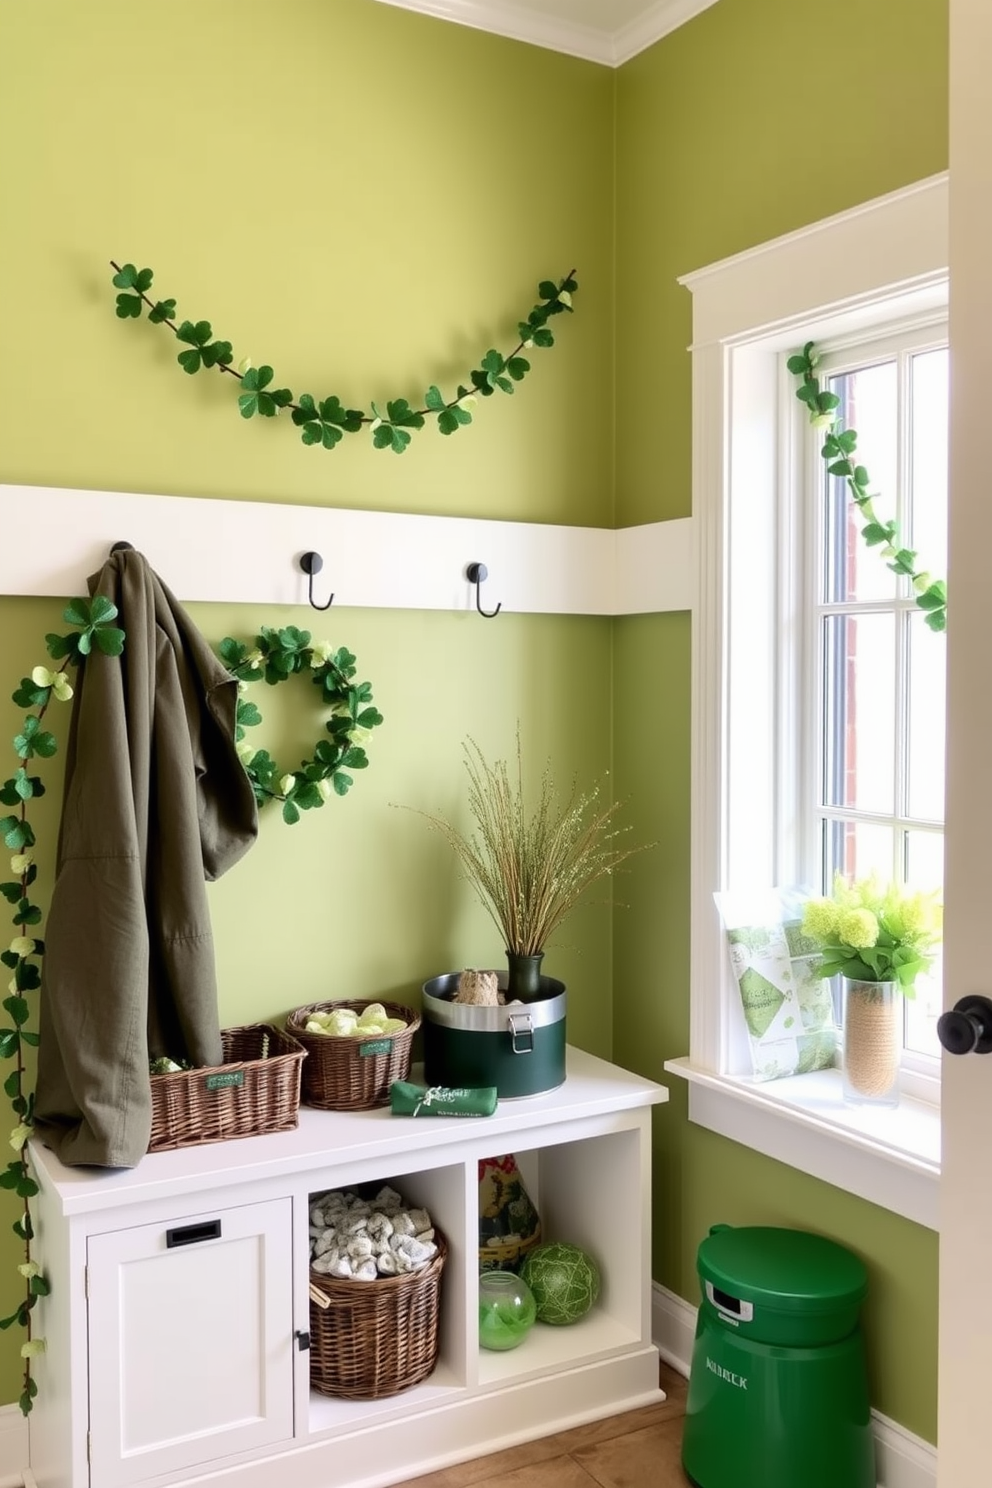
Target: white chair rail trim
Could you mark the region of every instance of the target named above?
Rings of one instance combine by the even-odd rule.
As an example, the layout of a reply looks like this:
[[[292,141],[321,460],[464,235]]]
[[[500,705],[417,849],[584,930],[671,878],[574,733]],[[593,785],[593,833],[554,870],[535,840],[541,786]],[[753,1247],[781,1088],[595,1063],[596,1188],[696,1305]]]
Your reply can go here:
[[[0,594],[70,596],[85,592],[86,576],[99,569],[115,541],[126,541],[142,551],[180,600],[293,605],[307,604],[308,580],[298,565],[302,552],[320,552],[324,565],[313,586],[319,604],[333,591],[335,606],[475,611],[476,591],[464,572],[472,562],[484,562],[489,574],[479,593],[483,609],[523,613],[616,615],[692,609],[696,571],[691,518],[617,530],[267,503],[0,484],[0,527],[9,534],[19,513],[31,512],[30,524],[22,523],[23,538],[0,546]]]

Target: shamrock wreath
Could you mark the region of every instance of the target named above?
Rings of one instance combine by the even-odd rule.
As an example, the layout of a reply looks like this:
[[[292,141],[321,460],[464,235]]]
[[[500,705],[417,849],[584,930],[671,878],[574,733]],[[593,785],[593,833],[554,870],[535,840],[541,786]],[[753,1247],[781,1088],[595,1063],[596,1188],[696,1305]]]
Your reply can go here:
[[[220,642],[217,652],[239,684],[236,724],[237,747],[260,807],[273,799],[282,802],[282,820],[291,825],[299,821],[301,811],[322,807],[332,792],[343,797],[354,782],[348,771],[367,768],[368,760],[361,741],[384,719],[374,706],[369,682],[354,683],[356,657],[345,648],[334,649],[327,643],[313,643],[310,633],[291,626],[279,629],[262,626],[253,647],[229,637]],[[246,730],[263,722],[260,709],[243,695],[250,684],[263,680],[272,686],[305,673],[320,691],[322,703],[332,711],[324,726],[327,736],[319,738],[311,757],[303,759],[295,771],[285,771],[264,748],[256,750],[246,736]]]

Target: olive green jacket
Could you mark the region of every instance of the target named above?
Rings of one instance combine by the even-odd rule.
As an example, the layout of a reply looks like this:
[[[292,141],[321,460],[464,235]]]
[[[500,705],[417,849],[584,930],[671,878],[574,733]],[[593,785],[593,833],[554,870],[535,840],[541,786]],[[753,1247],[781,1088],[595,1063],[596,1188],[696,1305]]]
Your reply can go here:
[[[258,835],[253,788],[235,750],[236,683],[141,554],[128,548],[113,554],[88,587],[115,602],[126,637],[122,657],[106,657],[94,649],[78,669],[69,734],[55,886],[48,921],[42,983],[36,1129],[66,1164],[132,1167],[147,1150],[151,1126],[149,1058],[164,1054],[206,1066],[221,1062],[215,959],[204,880],[217,878],[241,858]]]

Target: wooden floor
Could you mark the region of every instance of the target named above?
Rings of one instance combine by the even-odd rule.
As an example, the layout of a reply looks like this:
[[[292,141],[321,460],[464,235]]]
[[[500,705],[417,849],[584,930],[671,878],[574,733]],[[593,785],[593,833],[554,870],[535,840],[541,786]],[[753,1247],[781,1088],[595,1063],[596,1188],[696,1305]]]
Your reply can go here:
[[[668,1398],[662,1403],[612,1417],[410,1480],[396,1488],[686,1488],[689,1482],[679,1465],[687,1381],[662,1363],[660,1383]]]

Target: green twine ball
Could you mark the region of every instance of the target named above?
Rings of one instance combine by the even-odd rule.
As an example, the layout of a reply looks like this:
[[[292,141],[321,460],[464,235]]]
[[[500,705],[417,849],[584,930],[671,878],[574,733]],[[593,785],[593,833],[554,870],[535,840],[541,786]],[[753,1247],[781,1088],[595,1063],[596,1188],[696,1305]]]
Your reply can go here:
[[[577,1246],[567,1242],[550,1242],[536,1246],[526,1257],[519,1273],[533,1293],[536,1303],[538,1320],[546,1324],[565,1325],[576,1322],[592,1308],[600,1292],[600,1272],[595,1260]]]

